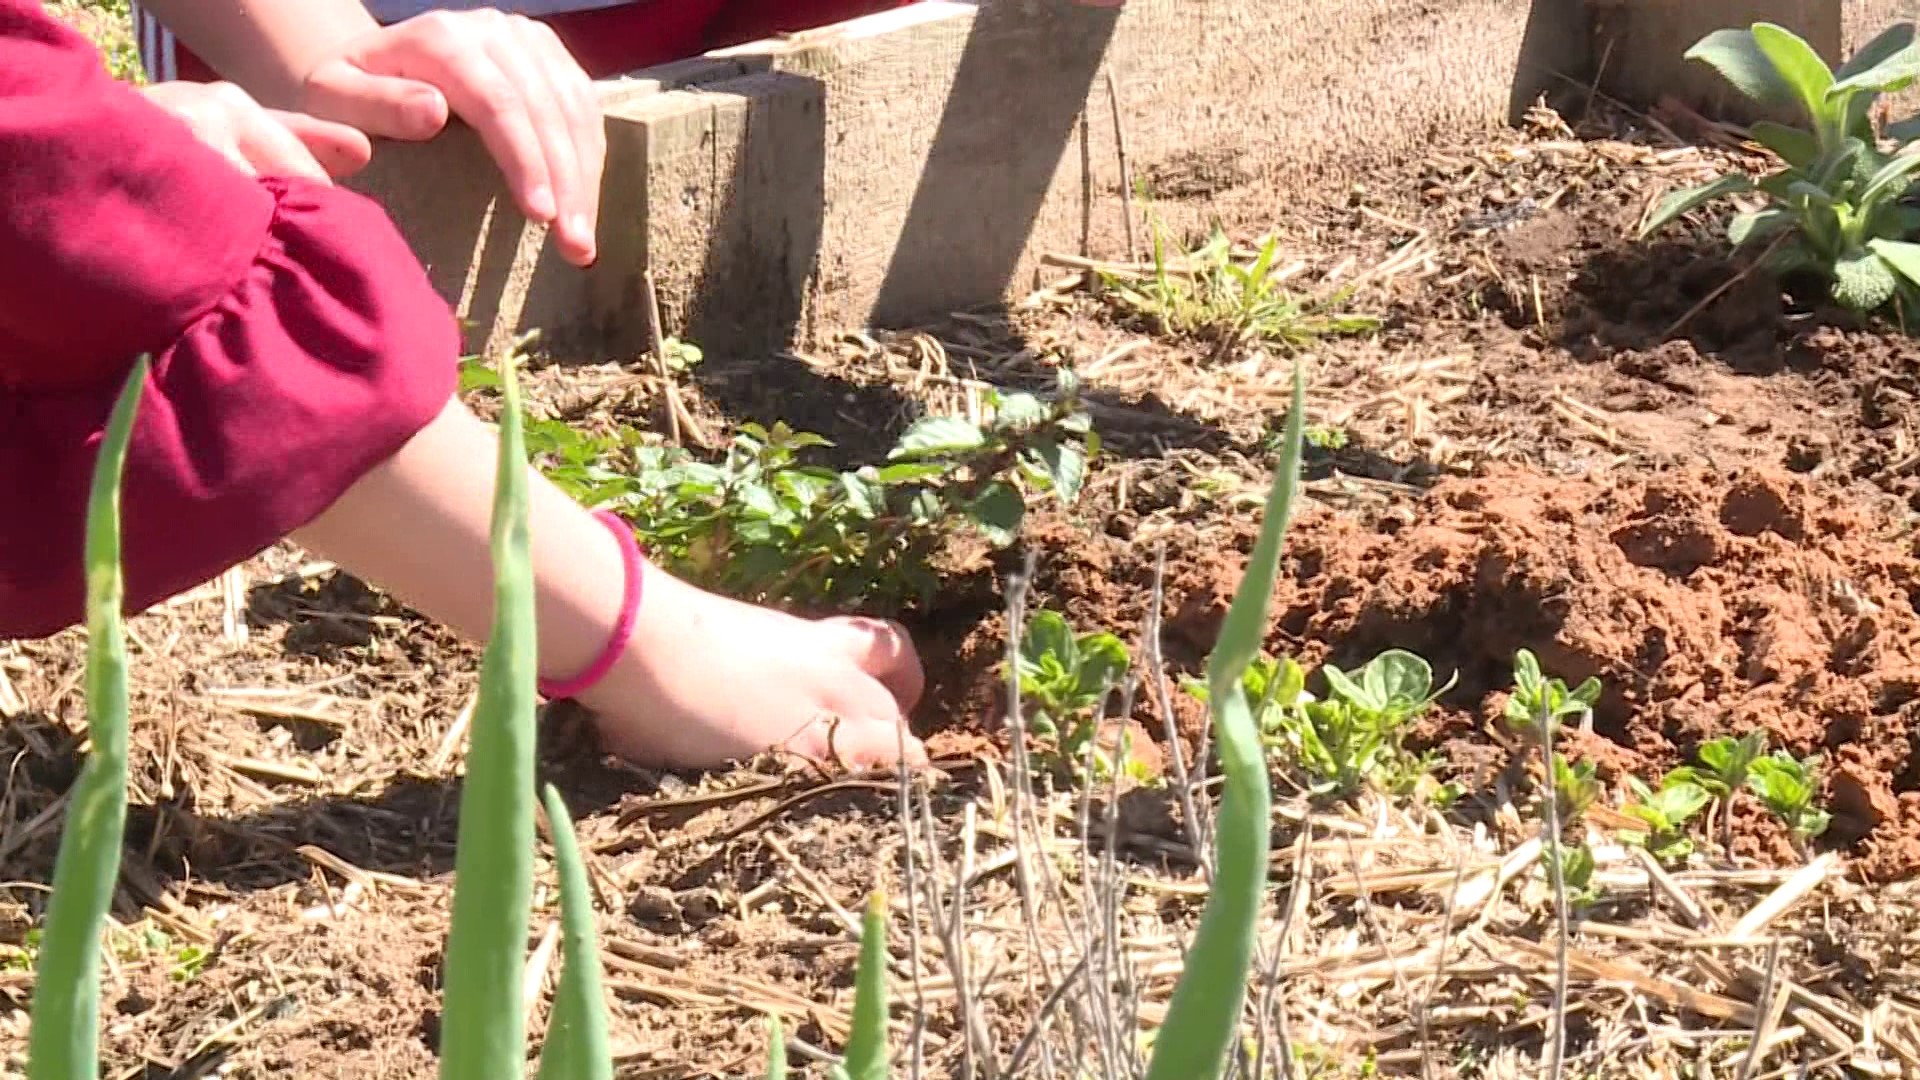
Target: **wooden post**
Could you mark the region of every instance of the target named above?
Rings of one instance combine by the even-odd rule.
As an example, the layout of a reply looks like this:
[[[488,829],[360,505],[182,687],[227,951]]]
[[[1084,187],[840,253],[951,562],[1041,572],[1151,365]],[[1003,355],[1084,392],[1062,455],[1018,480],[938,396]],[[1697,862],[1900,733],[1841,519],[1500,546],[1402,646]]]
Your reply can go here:
[[[1590,34],[1589,64],[1602,90],[1633,105],[1648,106],[1670,96],[1710,116],[1740,123],[1762,118],[1763,113],[1709,67],[1685,59],[1684,53],[1709,33],[1726,28],[1745,28],[1757,22],[1773,22],[1802,36],[1832,66],[1842,60],[1842,6],[1839,0],[1587,0]]]

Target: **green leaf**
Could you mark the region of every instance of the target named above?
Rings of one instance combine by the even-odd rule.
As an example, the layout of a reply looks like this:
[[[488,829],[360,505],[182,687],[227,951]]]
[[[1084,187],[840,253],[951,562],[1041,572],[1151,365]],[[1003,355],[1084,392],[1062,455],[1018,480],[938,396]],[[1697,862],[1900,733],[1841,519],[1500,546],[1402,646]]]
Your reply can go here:
[[[458,392],[464,394],[480,389],[497,389],[501,384],[500,374],[476,358],[462,360],[459,369]]]
[[[861,517],[870,520],[881,516],[885,510],[884,492],[869,480],[854,473],[845,473],[839,478],[848,506]]]
[[[1019,492],[1006,482],[996,481],[987,486],[965,509],[968,517],[990,542],[1002,548],[1015,543],[1024,516],[1025,504]]]
[[[1774,69],[1791,88],[1811,117],[1820,122],[1828,122],[1838,111],[1828,103],[1828,90],[1834,86],[1834,76],[1826,64],[1806,41],[1785,28],[1768,22],[1755,23],[1750,32],[1758,48],[1771,62]]]
[[[999,400],[994,411],[995,427],[1001,429],[1013,429],[1030,427],[1045,422],[1049,412],[1049,408],[1031,393],[1013,393],[1006,395]]]
[[[1079,659],[1079,676],[1082,689],[1088,693],[1096,695],[1118,685],[1130,667],[1130,658],[1128,650],[1118,637],[1110,633],[1097,633],[1081,637],[1076,643]]]
[[[1862,313],[1875,311],[1891,299],[1899,286],[1893,269],[1876,251],[1855,249],[1836,261],[1833,268],[1832,296],[1838,302],[1851,310]]]
[[[1868,248],[1898,274],[1913,283],[1920,284],[1920,244],[1886,239],[1876,239],[1868,242]]]
[[[1030,615],[1022,632],[1019,657],[1023,670],[1038,671],[1043,658],[1055,657],[1064,665],[1078,664],[1076,639],[1064,616],[1057,612],[1042,609]]]
[[[1809,168],[1818,158],[1820,151],[1817,137],[1810,132],[1771,121],[1759,121],[1750,126],[1749,133],[1755,141],[1773,152],[1789,165],[1801,169]]]
[[[1433,675],[1431,667],[1425,659],[1408,651],[1395,649],[1382,653],[1369,663],[1363,674],[1368,685],[1389,704],[1417,707],[1426,703],[1433,686]]]
[[[770,1016],[768,1039],[768,1067],[765,1075],[767,1080],[787,1080],[788,1070],[786,1041],[782,1024],[777,1014]]]
[[[85,541],[87,647],[84,683],[91,750],[71,788],[54,869],[53,890],[36,960],[30,1014],[26,1075],[31,1080],[95,1080],[100,1074],[98,1052],[101,940],[118,881],[126,814],[129,710],[128,667],[123,617],[121,488],[128,448],[150,369],[150,357],[141,356],[128,374],[112,411],[94,465],[87,505]]]
[[[1728,237],[1731,244],[1736,248],[1744,247],[1750,243],[1770,237],[1792,227],[1797,219],[1791,211],[1776,207],[1769,207],[1759,211],[1736,214],[1729,222]]]
[[[1047,439],[1034,447],[1034,452],[1043,464],[1059,501],[1064,505],[1070,505],[1077,500],[1084,486],[1087,464],[1085,456],[1078,447],[1067,443]]]
[[[877,891],[870,896],[863,921],[850,1037],[842,1066],[849,1080],[886,1080],[888,1065],[887,1034],[888,1012],[887,989],[887,967],[889,960],[886,938],[888,912],[884,894]]]
[[[942,477],[953,471],[953,466],[942,462],[901,462],[879,468],[874,476],[880,484],[888,486],[926,481]]]
[[[543,799],[550,825],[561,888],[562,916],[562,967],[538,1072],[538,1080],[612,1080],[613,1069],[599,951],[596,942],[592,892],[572,821],[558,790],[549,784],[543,788]]]
[[[1752,181],[1744,174],[1730,173],[1704,185],[1669,193],[1656,204],[1639,230],[1640,239],[1644,239],[1683,215],[1720,198],[1753,190]]]
[[[446,951],[440,1074],[446,1080],[521,1076],[525,1065],[525,1013],[522,987],[533,874],[537,651],[528,513],[528,484],[515,356],[509,354],[502,363],[504,397],[491,534],[494,575],[494,626],[482,660],[479,695],[474,706],[466,776],[460,798],[451,922]]]
[[[1868,207],[1883,199],[1898,198],[1912,183],[1912,175],[1920,166],[1920,151],[1895,156],[1874,174],[1858,201],[1861,206]]]
[[[1759,44],[1753,30],[1732,28],[1713,32],[1691,47],[1684,55],[1687,60],[1707,63],[1747,97],[1760,104],[1780,106],[1794,103],[1799,97],[1794,87],[1782,74]]]
[[[1265,635],[1283,543],[1297,486],[1303,445],[1304,379],[1296,364],[1292,402],[1282,451],[1253,552],[1207,667],[1210,710],[1226,781],[1215,824],[1215,870],[1207,900],[1151,1055],[1145,1080],[1219,1080],[1239,1032],[1253,957],[1257,921],[1264,906],[1271,841],[1271,792],[1260,733],[1243,688],[1243,676],[1259,655]]]
[[[928,417],[915,422],[902,436],[889,455],[889,460],[913,460],[929,457],[964,453],[985,446],[987,441],[986,435],[978,426],[958,417]]]
[[[1826,94],[1830,100],[1852,92],[1894,93],[1906,88],[1920,75],[1920,49],[1915,49],[1915,31],[1912,23],[1898,23],[1888,28],[1856,52],[1835,74],[1836,80]]]

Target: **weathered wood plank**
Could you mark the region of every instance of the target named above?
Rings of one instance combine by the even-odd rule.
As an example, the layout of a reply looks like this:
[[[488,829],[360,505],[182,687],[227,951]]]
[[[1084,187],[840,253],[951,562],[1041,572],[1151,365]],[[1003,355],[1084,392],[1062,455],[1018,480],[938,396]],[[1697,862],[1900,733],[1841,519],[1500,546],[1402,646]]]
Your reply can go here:
[[[1563,19],[1530,14],[1528,0],[1457,0],[1411,5],[1395,0],[1135,0],[1120,12],[1080,7],[1065,0],[997,0],[981,5],[929,2],[806,35],[734,49],[641,83],[606,88],[611,157],[604,191],[600,265],[586,273],[563,265],[516,216],[470,133],[456,132],[424,147],[385,147],[363,186],[384,198],[433,269],[436,282],[475,324],[474,344],[538,325],[566,356],[631,357],[645,342],[637,283],[647,267],[658,277],[669,327],[719,350],[804,341],[863,325],[908,323],[1026,292],[1045,250],[1121,255],[1123,225],[1109,77],[1117,94],[1136,181],[1168,229],[1191,229],[1212,214],[1258,222],[1294,193],[1335,190],[1381,164],[1493,129],[1534,92],[1515,72],[1573,67],[1579,43]],[[1548,10],[1578,0],[1538,0]]]
[[[1669,95],[1706,114],[1739,122],[1758,118],[1763,114],[1708,66],[1686,60],[1683,53],[1714,30],[1770,21],[1802,36],[1831,64],[1837,65],[1844,53],[1840,0],[1588,0],[1592,31],[1591,58],[1602,84],[1610,94],[1635,104],[1652,104]]]

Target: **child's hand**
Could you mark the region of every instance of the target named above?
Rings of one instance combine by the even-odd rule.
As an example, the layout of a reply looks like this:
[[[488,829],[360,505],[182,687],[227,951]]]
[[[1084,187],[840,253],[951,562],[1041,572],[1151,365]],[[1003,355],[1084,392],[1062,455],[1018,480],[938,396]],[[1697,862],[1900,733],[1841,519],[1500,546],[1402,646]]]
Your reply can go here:
[[[649,565],[640,617],[629,654],[634,659],[582,699],[597,715],[604,749],[641,764],[690,767],[717,766],[772,750],[789,752],[827,765],[855,768],[897,763],[924,764],[924,746],[906,730],[907,716],[922,694],[924,679],[916,652],[904,629],[890,622],[870,619],[804,620],[700,591]]]
[[[604,122],[594,87],[551,29],[534,20],[487,8],[467,11],[435,11],[366,33],[305,76],[301,106],[311,114],[346,123],[375,136],[421,141],[438,135],[452,114],[473,127],[499,165],[520,208],[533,220],[552,224],[565,256],[581,266],[593,262],[601,174],[605,155]]]
[[[147,99],[182,120],[200,140],[221,153],[249,175],[306,179],[325,184],[358,171],[370,161],[371,147],[367,136],[350,127],[299,114],[264,108],[244,90],[231,83],[162,82],[141,89]]]

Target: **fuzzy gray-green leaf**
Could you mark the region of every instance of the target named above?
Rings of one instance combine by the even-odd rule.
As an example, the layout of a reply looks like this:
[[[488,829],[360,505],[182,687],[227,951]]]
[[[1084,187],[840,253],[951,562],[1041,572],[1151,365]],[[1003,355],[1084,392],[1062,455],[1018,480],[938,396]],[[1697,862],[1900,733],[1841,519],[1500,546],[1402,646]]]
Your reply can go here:
[[[1683,215],[1720,198],[1753,190],[1753,183],[1745,174],[1729,173],[1706,184],[1669,193],[1656,204],[1639,230],[1640,237],[1644,239]]]

